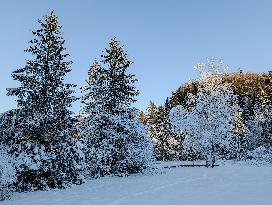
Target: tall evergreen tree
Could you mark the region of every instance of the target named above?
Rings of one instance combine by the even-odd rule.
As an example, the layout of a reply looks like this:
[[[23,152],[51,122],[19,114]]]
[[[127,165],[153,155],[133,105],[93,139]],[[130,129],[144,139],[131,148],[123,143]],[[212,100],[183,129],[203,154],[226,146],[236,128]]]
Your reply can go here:
[[[177,142],[175,138],[176,134],[172,131],[170,122],[169,117],[170,106],[168,98],[167,99],[164,105],[165,106],[160,106],[157,108],[155,104],[151,102],[147,110],[148,111],[147,116],[147,122],[149,133],[148,131],[149,135],[150,136],[154,143],[154,150],[157,160],[171,160],[178,157],[177,155],[178,155],[176,151],[177,146]]]
[[[158,108],[155,104],[154,102],[150,101],[149,106],[148,104],[146,119],[146,123],[148,127],[148,134],[150,138],[154,141],[155,138],[156,140],[157,133],[158,117]]]
[[[30,46],[25,51],[34,57],[26,61],[26,65],[22,68],[15,70],[12,74],[13,79],[21,82],[18,88],[8,88],[8,96],[16,96],[19,110],[16,118],[20,118],[20,122],[16,125],[18,131],[13,139],[11,152],[19,158],[22,165],[18,167],[18,182],[17,187],[19,191],[53,188],[61,188],[73,183],[81,183],[82,177],[80,174],[80,160],[83,156],[80,151],[81,146],[79,140],[71,136],[76,136],[77,131],[74,125],[74,121],[72,113],[69,109],[71,105],[76,99],[73,95],[75,85],[64,83],[64,78],[71,70],[70,66],[73,62],[66,59],[70,56],[66,51],[60,25],[53,10],[50,14],[45,16],[43,20],[39,20],[40,28],[33,32],[34,38],[29,42]]]
[[[109,44],[109,46],[103,53],[101,62],[103,67],[95,60],[88,73],[87,85],[82,88],[83,96],[82,101],[85,105],[82,111],[84,118],[82,125],[82,132],[83,136],[86,141],[86,152],[88,171],[91,176],[118,175],[134,173],[142,170],[149,165],[152,155],[152,148],[151,143],[147,137],[145,127],[139,120],[138,114],[131,108],[131,104],[136,101],[135,97],[139,94],[134,84],[136,81],[135,75],[126,72],[132,62],[128,59],[127,54],[120,45],[117,39],[113,38]]]

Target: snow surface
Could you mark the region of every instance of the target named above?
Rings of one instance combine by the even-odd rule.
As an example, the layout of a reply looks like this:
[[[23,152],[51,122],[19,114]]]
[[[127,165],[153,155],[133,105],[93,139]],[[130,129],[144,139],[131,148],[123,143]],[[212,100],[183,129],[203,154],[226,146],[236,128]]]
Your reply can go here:
[[[156,174],[139,174],[127,177],[106,177],[92,180],[88,180],[85,184],[64,190],[59,190],[43,191],[28,193],[15,193],[11,201],[5,201],[0,203],[4,205],[68,205],[72,204],[81,205],[169,205],[195,205],[199,204],[204,205],[231,205],[272,205],[272,166],[261,166],[251,165],[247,163],[235,163],[229,162],[214,168],[196,167],[182,167],[167,169],[162,167],[175,164],[179,164],[182,162],[172,162],[167,163],[156,164],[159,168]]]

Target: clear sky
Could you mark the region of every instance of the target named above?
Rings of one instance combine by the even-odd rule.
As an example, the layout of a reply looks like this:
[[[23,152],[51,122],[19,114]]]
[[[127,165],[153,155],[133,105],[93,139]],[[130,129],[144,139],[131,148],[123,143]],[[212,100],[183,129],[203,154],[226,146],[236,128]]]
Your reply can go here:
[[[262,72],[272,70],[272,1],[258,0],[182,0],[86,0],[0,0],[0,113],[9,109],[16,107],[15,98],[6,96],[6,88],[19,86],[17,82],[13,81],[10,75],[12,71],[25,65],[26,54],[22,51],[28,46],[27,42],[32,39],[31,30],[38,28],[37,20],[52,10],[56,11],[62,25],[67,47],[73,61],[72,70],[67,79],[79,87],[84,84],[89,66],[94,59],[100,56],[101,51],[106,47],[111,37],[117,36],[127,51],[129,55],[135,62],[130,71],[136,74],[139,80],[137,85],[140,90],[138,101],[134,106],[145,110],[150,100],[160,105],[170,93],[183,83],[195,77],[196,73],[192,68],[196,63],[205,61],[206,57],[211,56],[224,59],[225,63],[230,66],[230,72],[241,68],[246,71]],[[80,102],[74,104],[73,109],[77,112],[80,108]]]

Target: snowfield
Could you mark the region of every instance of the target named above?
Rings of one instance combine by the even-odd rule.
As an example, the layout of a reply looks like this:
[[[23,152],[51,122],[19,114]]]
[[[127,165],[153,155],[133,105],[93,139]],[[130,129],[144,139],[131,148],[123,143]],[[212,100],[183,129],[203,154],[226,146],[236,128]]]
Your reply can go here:
[[[217,205],[272,205],[272,166],[261,166],[251,165],[247,163],[233,163],[229,162],[214,168],[196,167],[182,167],[167,169],[162,167],[169,165],[178,164],[182,162],[171,162],[157,165],[159,168],[156,174],[139,174],[127,177],[108,177],[92,180],[88,180],[85,184],[64,190],[59,190],[43,191],[28,193],[17,193],[13,195],[12,200],[1,202],[4,205],[87,205],[196,205],[200,204]]]

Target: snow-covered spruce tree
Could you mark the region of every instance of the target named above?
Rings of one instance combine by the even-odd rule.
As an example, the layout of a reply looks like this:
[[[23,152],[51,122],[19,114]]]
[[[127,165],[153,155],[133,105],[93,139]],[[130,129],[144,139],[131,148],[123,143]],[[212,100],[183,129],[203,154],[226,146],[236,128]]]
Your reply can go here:
[[[31,54],[34,58],[26,61],[26,65],[22,68],[15,70],[12,74],[13,79],[20,82],[20,87],[7,89],[8,95],[17,97],[18,110],[15,117],[21,119],[14,126],[17,131],[14,136],[10,151],[15,156],[19,159],[20,166],[17,167],[17,178],[16,187],[18,191],[41,190],[52,188],[63,188],[73,183],[78,184],[82,182],[83,178],[81,174],[82,162],[84,157],[81,151],[82,145],[77,137],[77,130],[74,126],[74,119],[70,110],[71,104],[77,99],[72,95],[75,85],[64,83],[64,79],[67,73],[71,71],[70,66],[72,62],[66,60],[69,55],[66,51],[58,18],[53,11],[49,15],[45,16],[43,20],[39,20],[40,28],[32,32],[35,38],[30,41],[30,45],[26,52]]]
[[[86,142],[87,173],[91,176],[119,175],[135,173],[139,172],[149,166],[152,158],[152,144],[146,134],[146,128],[140,121],[137,112],[131,108],[131,104],[135,102],[135,98],[138,94],[138,90],[134,86],[136,79],[133,74],[128,74],[127,70],[132,62],[128,59],[127,54],[120,45],[117,39],[113,38],[108,47],[104,52],[102,56],[101,65],[96,60],[89,69],[87,83],[82,89],[82,101],[85,105],[81,114],[83,117],[81,129],[82,135]]]
[[[168,103],[168,98],[164,106],[160,106],[157,108],[153,102],[151,102],[148,108],[147,118],[148,132],[151,139],[153,140],[154,144],[154,152],[157,160],[171,160],[178,156],[177,155],[175,148],[176,148],[177,144],[175,137],[175,133],[172,131],[171,126],[169,119],[169,113],[170,109]]]
[[[215,153],[221,153],[222,151],[231,150],[233,137],[233,124],[237,119],[237,112],[240,110],[236,103],[236,98],[229,83],[223,83],[223,79],[224,71],[222,71],[225,67],[221,61],[219,63],[213,58],[208,58],[206,64],[197,64],[194,68],[200,72],[199,81],[201,85],[196,95],[189,95],[188,98],[189,107],[177,106],[172,109],[170,113],[170,119],[175,131],[178,133],[182,132],[187,133],[184,144],[193,145],[201,150],[205,153],[206,162],[208,167],[213,166],[215,162]],[[208,67],[208,71],[204,70]]]

